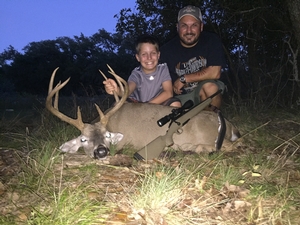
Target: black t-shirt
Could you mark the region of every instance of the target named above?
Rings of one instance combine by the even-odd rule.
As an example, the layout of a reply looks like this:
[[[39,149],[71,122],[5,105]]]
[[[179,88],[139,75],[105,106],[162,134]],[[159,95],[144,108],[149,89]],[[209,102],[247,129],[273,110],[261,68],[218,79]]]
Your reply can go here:
[[[160,59],[161,63],[167,63],[173,83],[179,76],[196,72],[206,67],[211,66],[225,66],[226,62],[225,63],[224,53],[221,40],[215,33],[208,32],[203,30],[200,35],[198,43],[194,46],[190,48],[186,48],[181,45],[180,41],[179,36],[177,36],[167,43],[161,47],[160,51],[161,53]],[[197,85],[198,81],[193,83],[189,83],[189,87],[184,88],[186,89],[192,89]]]

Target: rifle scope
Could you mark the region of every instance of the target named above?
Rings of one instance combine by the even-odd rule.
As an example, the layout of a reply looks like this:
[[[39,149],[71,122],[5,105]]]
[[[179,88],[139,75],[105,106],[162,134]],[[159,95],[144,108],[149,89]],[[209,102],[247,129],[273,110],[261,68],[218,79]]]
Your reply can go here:
[[[187,100],[189,101],[185,102],[183,106],[179,108],[174,108],[170,114],[163,117],[157,121],[158,126],[162,127],[163,126],[171,120],[174,121],[178,118],[185,113],[185,110],[190,109],[192,106],[193,108],[194,102],[191,100]]]

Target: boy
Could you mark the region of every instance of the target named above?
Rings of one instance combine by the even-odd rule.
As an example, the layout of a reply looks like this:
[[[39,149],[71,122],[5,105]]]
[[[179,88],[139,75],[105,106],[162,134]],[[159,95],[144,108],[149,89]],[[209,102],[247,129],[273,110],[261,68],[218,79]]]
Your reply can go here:
[[[138,38],[135,45],[136,50],[136,54],[135,56],[138,62],[140,62],[140,66],[135,68],[132,72],[128,79],[129,95],[129,101],[134,102],[144,102],[156,104],[169,105],[175,107],[180,107],[181,105],[180,101],[173,97],[173,91],[172,82],[168,68],[166,64],[158,64],[159,59],[160,55],[159,46],[158,40],[154,37],[150,35],[143,35]],[[113,94],[114,90],[120,97],[120,92],[119,88],[116,83],[113,79],[108,79],[102,83],[105,85],[105,89],[108,94]]]

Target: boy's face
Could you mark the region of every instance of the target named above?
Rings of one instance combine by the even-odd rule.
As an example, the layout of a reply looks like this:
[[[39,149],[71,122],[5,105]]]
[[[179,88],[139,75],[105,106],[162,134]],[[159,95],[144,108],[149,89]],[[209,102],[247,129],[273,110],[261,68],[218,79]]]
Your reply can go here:
[[[143,73],[149,74],[156,71],[156,66],[157,66],[160,55],[160,52],[157,50],[155,45],[148,43],[142,43],[140,47],[140,50],[138,54],[136,54],[136,58],[138,62],[140,62],[142,69],[145,72]]]

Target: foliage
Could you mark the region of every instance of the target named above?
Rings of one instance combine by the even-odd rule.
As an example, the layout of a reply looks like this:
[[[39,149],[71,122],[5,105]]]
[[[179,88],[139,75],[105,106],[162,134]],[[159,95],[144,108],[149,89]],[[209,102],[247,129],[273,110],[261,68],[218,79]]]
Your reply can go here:
[[[255,109],[246,109],[231,117],[232,122],[238,126],[243,137],[237,141],[235,151],[209,155],[205,153],[195,154],[176,154],[176,150],[171,150],[175,155],[146,162],[134,162],[132,166],[127,167],[107,165],[82,155],[80,150],[77,154],[61,154],[58,149],[61,144],[78,134],[78,130],[52,116],[39,105],[34,114],[32,104],[27,101],[27,106],[23,105],[18,111],[4,113],[0,119],[0,224],[7,224],[147,224],[249,224],[296,224],[298,220],[299,194],[299,170],[300,122],[295,111],[291,113],[285,111],[273,110],[261,113],[255,113]],[[77,105],[68,105],[70,98],[63,105],[75,114]],[[132,157],[136,149],[122,151]],[[9,108],[15,103],[11,100],[4,105]],[[90,107],[84,107],[83,110],[90,111]]]
[[[63,80],[71,76],[70,84],[63,91],[69,94],[73,91],[79,94],[84,93],[83,86],[91,92],[101,93],[103,78],[99,75],[98,70],[107,71],[106,64],[110,65],[119,74],[126,79],[137,63],[134,57],[134,40],[139,34],[150,33],[159,37],[162,45],[176,35],[177,14],[179,9],[188,4],[199,6],[202,10],[205,25],[204,29],[217,33],[222,39],[227,60],[227,67],[224,68],[222,80],[227,84],[229,91],[226,97],[227,102],[241,106],[247,105],[256,108],[285,107],[298,108],[300,104],[299,57],[299,37],[298,21],[299,9],[297,1],[289,1],[279,0],[275,1],[269,0],[242,1],[232,0],[228,1],[186,0],[177,1],[165,0],[137,0],[134,9],[126,8],[121,10],[117,16],[116,33],[110,33],[102,29],[90,37],[82,35],[71,37],[60,37],[55,40],[47,40],[39,42],[33,42],[24,47],[24,54],[18,52],[11,46],[0,55],[0,78],[13,84],[10,89],[14,88],[19,92],[28,92],[36,94],[42,94],[46,93],[49,76],[54,69],[59,66],[59,79]]]
[[[117,34],[112,35],[104,30],[98,30],[100,31],[90,37],[86,37],[82,34],[73,38],[65,37],[60,37],[55,40],[48,40],[37,42],[32,42],[23,48],[24,54],[18,53],[11,47],[3,52],[0,57],[3,74],[6,79],[10,79],[15,86],[18,92],[28,92],[34,94],[46,94],[50,76],[52,72],[56,67],[60,67],[58,80],[64,80],[71,76],[70,84],[62,91],[69,94],[74,92],[80,95],[94,92],[97,94],[101,93],[103,79],[98,70],[107,71],[106,64],[109,64],[118,73],[124,77],[128,76],[135,62],[132,56],[128,54],[118,46],[120,38]],[[127,59],[122,61],[120,58]]]
[[[195,154],[179,154],[171,158],[158,159],[146,162],[136,162],[130,167],[124,167],[99,164],[79,153],[76,161],[72,165],[69,156],[73,154],[61,155],[57,147],[69,138],[77,135],[73,128],[50,116],[44,111],[35,117],[36,123],[24,133],[23,123],[27,118],[8,119],[4,116],[2,121],[7,121],[8,125],[2,124],[0,132],[0,197],[0,224],[175,224],[242,224],[296,224],[298,220],[299,194],[299,130],[300,122],[298,117],[285,111],[269,113],[241,113],[242,117],[235,118],[243,135],[234,151],[211,155],[205,153]],[[12,140],[8,143],[8,137]]]
[[[204,29],[215,32],[222,38],[225,52],[227,58],[228,66],[224,68],[223,79],[228,85],[231,101],[237,104],[249,104],[254,107],[261,106],[267,101],[266,107],[283,106],[295,107],[299,107],[299,88],[300,84],[298,72],[299,62],[297,52],[298,47],[292,23],[287,15],[290,14],[284,1],[271,1],[267,0],[261,1],[221,1],[161,1],[157,0],[151,1],[146,1],[140,0],[137,7],[138,11],[134,13],[129,10],[121,11],[116,29],[124,36],[136,36],[145,31],[156,35],[160,37],[163,43],[173,37],[176,32],[175,28],[177,15],[178,10],[183,6],[189,4],[193,4],[200,7],[202,11],[205,25]]]

